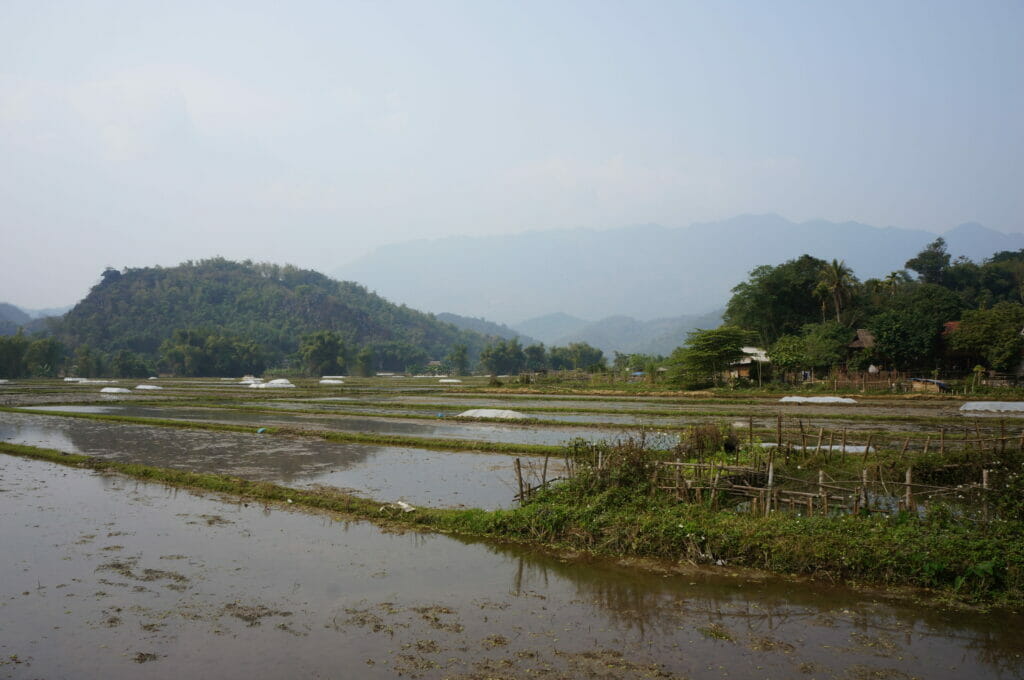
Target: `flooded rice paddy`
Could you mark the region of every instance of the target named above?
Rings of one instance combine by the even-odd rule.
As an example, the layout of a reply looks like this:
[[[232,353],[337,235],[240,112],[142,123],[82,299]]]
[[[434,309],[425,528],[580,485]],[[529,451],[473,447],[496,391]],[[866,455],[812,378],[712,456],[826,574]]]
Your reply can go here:
[[[542,555],[521,547],[463,541],[440,535],[383,532],[371,524],[173,490],[120,477],[5,456],[0,457],[0,511],[5,532],[0,560],[0,678],[252,677],[479,678],[1016,678],[1021,676],[1020,618],[907,607],[838,588],[720,570],[660,571],[603,562]]]
[[[512,426],[489,422],[473,423],[453,421],[447,423],[442,417],[430,421],[418,420],[378,419],[350,416],[340,417],[279,413],[266,414],[211,408],[185,408],[150,406],[113,405],[107,406],[82,405],[36,407],[36,410],[46,410],[180,420],[194,422],[209,422],[261,426],[287,426],[307,429],[373,433],[378,434],[528,444],[560,445],[574,438],[584,438],[591,441],[612,440],[620,436],[617,432],[604,431],[596,428],[574,427]]]
[[[0,413],[0,441],[49,448],[153,466],[221,474],[300,487],[319,485],[337,487],[362,496],[388,502],[402,500],[412,504],[436,507],[479,507],[487,509],[512,506],[515,481],[512,457],[504,456],[322,441],[317,439],[157,427],[15,413]],[[559,467],[553,461],[551,471],[555,475]]]
[[[205,494],[199,495],[125,478],[0,455],[0,678],[155,677],[218,677],[517,678],[1018,678],[1024,676],[1024,642],[1017,633],[1024,619],[1016,615],[944,611],[862,592],[720,567],[682,569],[679,565],[630,564],[547,554],[520,546],[469,541],[433,534],[387,532],[372,524]],[[0,411],[0,440],[162,467],[219,473],[299,487],[332,486],[386,503],[402,500],[415,506],[500,508],[513,505],[515,456],[335,442],[308,437],[255,434],[258,427],[276,426],[488,442],[559,443],[573,437],[614,438],[623,434],[588,422],[652,428],[706,421],[771,427],[778,412],[809,414],[806,426],[911,430],[936,426],[885,421],[892,416],[960,419],[959,400],[924,402],[880,398],[853,405],[780,405],[775,398],[721,402],[544,395],[476,395],[386,382],[281,396],[217,381],[160,381],[175,400],[195,396],[204,406],[156,405],[167,393],[138,394],[100,404],[78,403],[99,398],[95,386],[4,385],[0,397],[6,405],[252,427],[251,433],[140,425]],[[518,409],[540,421],[526,426],[380,417],[429,414],[434,407],[444,416],[476,406]],[[219,404],[266,408],[263,414],[215,407]],[[580,427],[545,426],[544,420],[579,422]],[[338,416],[295,413],[310,408],[338,412]],[[691,415],[650,415],[649,410],[677,410]]]

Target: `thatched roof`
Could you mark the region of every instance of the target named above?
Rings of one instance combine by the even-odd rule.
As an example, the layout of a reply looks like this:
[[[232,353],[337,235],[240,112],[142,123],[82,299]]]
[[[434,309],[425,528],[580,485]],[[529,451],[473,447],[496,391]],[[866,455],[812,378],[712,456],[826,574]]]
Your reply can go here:
[[[856,334],[856,338],[848,344],[848,347],[852,349],[869,349],[875,347],[875,339],[871,331],[864,329],[857,329]]]

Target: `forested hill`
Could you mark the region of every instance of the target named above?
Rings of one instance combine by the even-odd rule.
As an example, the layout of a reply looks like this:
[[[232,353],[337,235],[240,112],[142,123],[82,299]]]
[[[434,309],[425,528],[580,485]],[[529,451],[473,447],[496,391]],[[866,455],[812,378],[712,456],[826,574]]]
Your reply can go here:
[[[323,329],[339,333],[350,350],[370,349],[378,359],[379,368],[394,368],[445,357],[455,345],[464,344],[474,356],[483,347],[484,337],[440,321],[430,315],[391,303],[356,283],[335,281],[317,272],[289,266],[232,262],[220,258],[166,268],[159,267],[104,271],[102,279],[64,318],[57,333],[69,347],[87,346],[108,353],[124,349],[155,358],[162,342],[181,329],[205,329],[258,344],[272,362],[296,351],[303,336]]]

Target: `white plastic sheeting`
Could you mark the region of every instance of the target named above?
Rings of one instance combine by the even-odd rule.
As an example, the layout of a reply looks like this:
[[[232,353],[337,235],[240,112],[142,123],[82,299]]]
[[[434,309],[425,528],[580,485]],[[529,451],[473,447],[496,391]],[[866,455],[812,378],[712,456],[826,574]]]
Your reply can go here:
[[[319,381],[319,384],[324,385],[341,385],[345,384],[343,380],[339,379],[328,378],[324,378]]]
[[[438,381],[439,383],[444,384],[461,384],[462,382],[460,379],[444,378]]]
[[[106,393],[111,394],[115,393],[120,394],[129,394],[132,392],[129,389],[120,387],[105,387],[100,390],[101,393]]]
[[[857,402],[852,398],[828,396],[814,396],[810,397],[798,396],[787,396],[778,400],[783,403],[801,403],[824,404],[856,404]]]
[[[960,408],[961,411],[970,412],[1024,412],[1024,402],[990,401],[973,401],[964,403]]]
[[[263,389],[272,388],[295,388],[296,386],[287,379],[282,378],[280,379],[275,379],[265,383],[261,382],[255,382],[250,385],[251,388],[265,388]]]
[[[139,384],[133,389],[138,390],[161,390],[164,388],[157,385],[143,384]]]
[[[520,412],[511,410],[499,409],[471,409],[458,414],[458,417],[487,419],[506,420],[520,420],[527,419],[530,417]]]

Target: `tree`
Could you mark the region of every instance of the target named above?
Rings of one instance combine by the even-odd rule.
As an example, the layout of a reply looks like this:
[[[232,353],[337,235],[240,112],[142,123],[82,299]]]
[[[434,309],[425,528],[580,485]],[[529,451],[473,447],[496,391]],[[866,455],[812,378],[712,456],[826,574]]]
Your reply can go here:
[[[946,273],[950,266],[950,256],[946,250],[946,241],[940,237],[927,246],[913,258],[905,262],[905,267],[918,273],[920,279],[923,283],[942,284]]]
[[[525,363],[525,367],[527,371],[540,371],[548,368],[548,361],[547,352],[543,343],[538,343],[524,347]]]
[[[723,373],[734,363],[744,356],[742,348],[750,339],[750,332],[735,326],[722,326],[716,329],[706,330],[699,329],[688,333],[686,344],[674,350],[669,360],[670,376],[673,381],[690,386],[718,384],[724,381]]]
[[[358,375],[365,377],[373,376],[375,372],[374,363],[374,355],[373,348],[369,346],[365,346],[357,353],[355,361],[355,370]]]
[[[889,310],[873,317],[869,323],[869,327],[875,338],[877,352],[886,358],[894,366],[900,369],[921,368],[929,364],[935,356],[941,325],[936,323],[929,315],[914,309]]]
[[[854,334],[851,329],[837,321],[829,321],[819,324],[812,324],[805,326],[802,331],[803,350],[807,368],[826,369],[842,364],[847,352],[847,347]]]
[[[794,335],[785,335],[778,339],[771,347],[768,354],[773,366],[785,372],[793,372],[805,369],[810,367],[810,362],[807,356],[803,337]]]
[[[9,379],[23,377],[28,371],[25,360],[25,356],[30,343],[19,330],[14,336],[0,336],[0,377]]]
[[[451,366],[454,375],[464,375],[468,370],[469,361],[468,356],[468,347],[464,344],[458,344],[454,346],[447,359]]]
[[[82,345],[76,348],[72,370],[77,376],[89,378],[98,377],[103,374],[104,363],[102,354],[93,350],[87,345]]]
[[[305,370],[309,375],[318,376],[341,374],[344,370],[346,349],[341,335],[333,331],[322,330],[304,336],[300,342],[299,355],[303,363]]]
[[[566,348],[568,358],[571,363],[571,368],[575,370],[599,371],[605,369],[605,362],[602,350],[591,346],[587,343],[583,342],[576,342],[569,344]]]
[[[1013,302],[1000,302],[990,309],[984,310],[972,310],[965,312],[959,326],[949,339],[952,348],[981,358],[989,368],[1003,372],[1011,372],[1019,366],[1024,352],[1024,337],[1020,334],[1024,328],[1024,306]]]
[[[229,376],[263,372],[266,364],[263,352],[256,343],[207,329],[178,329],[160,345],[160,364],[172,374],[187,376]]]
[[[111,364],[111,371],[114,377],[123,378],[141,378],[149,376],[152,373],[144,360],[139,354],[126,350],[120,350],[114,354]]]
[[[484,348],[480,356],[480,361],[488,372],[493,375],[512,374],[520,372],[525,364],[526,356],[517,338],[503,340],[498,340]]]
[[[43,338],[31,342],[26,350],[24,359],[28,373],[33,376],[40,377],[52,377],[57,375],[63,362],[65,351],[61,343],[51,338]]]
[[[844,262],[834,259],[819,270],[818,282],[827,292],[831,299],[837,322],[841,322],[841,314],[843,306],[849,301],[858,282],[851,269]]]
[[[734,287],[724,316],[726,324],[754,330],[763,344],[768,345],[784,335],[798,333],[803,325],[821,320],[819,299],[815,297],[815,290],[819,283],[820,273],[827,263],[823,260],[805,255],[777,266],[761,266],[751,272],[748,280]]]

